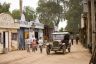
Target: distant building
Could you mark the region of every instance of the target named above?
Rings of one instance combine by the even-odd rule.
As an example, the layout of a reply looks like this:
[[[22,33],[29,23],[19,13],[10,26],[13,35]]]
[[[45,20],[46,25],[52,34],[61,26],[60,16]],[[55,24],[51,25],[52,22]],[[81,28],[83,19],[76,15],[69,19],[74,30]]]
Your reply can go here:
[[[28,37],[31,39],[35,38],[38,39],[41,37],[43,37],[43,33],[44,25],[43,24],[39,22],[38,18],[37,18],[33,21],[28,22],[27,20],[26,22],[25,16],[26,15],[22,14],[20,22],[20,26],[19,35],[19,49],[25,49],[25,43],[26,45],[25,39]],[[33,23],[35,25],[33,29],[32,27]]]
[[[54,32],[54,28],[52,27],[47,26],[49,25],[44,25],[44,32],[43,30],[44,34],[44,40],[46,40],[51,41],[52,39],[52,33]]]

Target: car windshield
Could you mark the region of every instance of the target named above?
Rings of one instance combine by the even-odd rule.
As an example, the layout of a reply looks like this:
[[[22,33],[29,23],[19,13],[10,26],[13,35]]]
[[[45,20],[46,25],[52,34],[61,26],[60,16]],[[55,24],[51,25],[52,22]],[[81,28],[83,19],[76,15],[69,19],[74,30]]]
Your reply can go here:
[[[53,38],[53,40],[63,40],[65,34],[68,34],[68,32],[54,32],[53,34],[52,32]]]
[[[53,40],[62,40],[64,37],[64,35],[62,34],[54,34],[53,36]]]

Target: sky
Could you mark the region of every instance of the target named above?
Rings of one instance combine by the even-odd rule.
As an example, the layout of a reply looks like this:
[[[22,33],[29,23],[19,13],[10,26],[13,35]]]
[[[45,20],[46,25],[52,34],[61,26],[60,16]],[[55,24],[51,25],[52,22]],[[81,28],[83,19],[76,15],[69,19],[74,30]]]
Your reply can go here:
[[[0,0],[1,3],[5,2],[10,3],[10,11],[14,10],[15,9],[19,9],[19,0]],[[30,6],[35,9],[36,9],[36,8],[38,5],[38,0],[23,0],[23,7],[26,6]]]
[[[58,29],[65,28],[67,25],[67,20],[59,22],[59,24],[58,27],[59,25]]]
[[[19,9],[19,0],[0,0],[0,3],[4,3],[5,2],[10,3],[10,11],[14,10],[15,9]],[[36,9],[37,5],[38,7],[38,1],[40,0],[23,0],[23,7],[26,6],[30,6],[35,9]],[[58,29],[62,28],[61,27],[65,28],[67,24],[67,21],[63,21],[59,23],[59,25]]]

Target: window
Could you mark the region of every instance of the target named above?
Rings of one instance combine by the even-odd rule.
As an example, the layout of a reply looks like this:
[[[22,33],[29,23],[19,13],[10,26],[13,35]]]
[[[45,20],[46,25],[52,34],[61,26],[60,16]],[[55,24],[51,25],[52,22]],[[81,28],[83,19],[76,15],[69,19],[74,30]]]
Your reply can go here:
[[[11,37],[13,41],[14,40],[17,40],[17,33],[12,33],[11,35],[13,36]]]

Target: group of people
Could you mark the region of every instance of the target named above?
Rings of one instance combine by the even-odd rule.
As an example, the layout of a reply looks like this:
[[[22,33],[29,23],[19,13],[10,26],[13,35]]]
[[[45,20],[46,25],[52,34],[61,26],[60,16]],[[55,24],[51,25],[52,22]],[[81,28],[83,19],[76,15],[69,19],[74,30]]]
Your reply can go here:
[[[25,42],[26,42],[26,46],[27,52],[31,52],[30,51],[31,48],[33,52],[37,51],[38,45],[40,49],[41,54],[42,53],[43,41],[42,37],[40,37],[39,40],[37,40],[34,38],[27,38]]]
[[[73,45],[74,36],[72,34],[70,37],[72,45]],[[79,38],[79,36],[76,36],[75,38],[76,44],[78,44]]]

